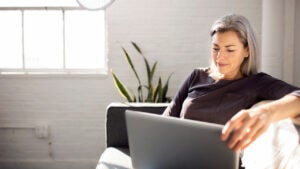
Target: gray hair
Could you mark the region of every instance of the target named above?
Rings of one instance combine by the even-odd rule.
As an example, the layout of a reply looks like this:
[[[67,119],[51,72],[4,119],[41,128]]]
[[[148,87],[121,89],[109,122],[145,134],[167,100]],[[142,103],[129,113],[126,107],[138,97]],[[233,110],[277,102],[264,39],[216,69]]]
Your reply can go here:
[[[211,37],[218,32],[222,33],[233,30],[237,33],[240,40],[244,46],[244,47],[248,47],[249,53],[249,57],[245,58],[242,64],[240,69],[242,74],[247,76],[258,73],[257,72],[257,66],[258,50],[256,38],[253,29],[250,24],[248,20],[248,19],[243,16],[235,14],[231,14],[222,17],[215,21],[215,22],[212,26],[210,33]]]

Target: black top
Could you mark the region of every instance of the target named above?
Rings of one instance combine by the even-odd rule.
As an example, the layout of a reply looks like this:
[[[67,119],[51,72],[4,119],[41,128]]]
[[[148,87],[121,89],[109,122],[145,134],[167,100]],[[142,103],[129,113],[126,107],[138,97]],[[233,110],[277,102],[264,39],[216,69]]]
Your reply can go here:
[[[264,73],[260,73],[235,80],[215,80],[209,76],[208,69],[195,69],[187,78],[181,86],[169,107],[165,110],[164,114],[177,117],[215,123],[224,124],[235,114],[242,109],[248,109],[256,103],[263,100],[272,100],[279,99],[287,94],[291,94],[300,97],[300,89],[285,82]]]

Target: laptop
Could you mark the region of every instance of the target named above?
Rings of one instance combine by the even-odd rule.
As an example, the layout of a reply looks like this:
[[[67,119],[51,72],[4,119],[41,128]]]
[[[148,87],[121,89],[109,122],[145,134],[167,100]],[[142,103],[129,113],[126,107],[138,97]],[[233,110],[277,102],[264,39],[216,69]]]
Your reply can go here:
[[[148,113],[129,110],[126,110],[125,114],[129,143],[130,154],[133,168],[136,169],[238,169],[238,155],[227,147],[225,143],[221,141],[220,136],[223,126],[221,125],[197,121],[164,116]]]

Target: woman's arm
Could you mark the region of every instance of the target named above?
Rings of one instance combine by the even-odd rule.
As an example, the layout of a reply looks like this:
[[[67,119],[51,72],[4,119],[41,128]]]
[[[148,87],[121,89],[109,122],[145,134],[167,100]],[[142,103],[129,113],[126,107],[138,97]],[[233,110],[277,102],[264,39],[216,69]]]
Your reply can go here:
[[[245,148],[255,140],[259,136],[267,130],[271,123],[281,120],[289,118],[299,121],[300,117],[300,97],[289,94],[280,99],[246,110],[242,110],[232,117],[231,120],[226,123],[223,129],[221,137],[222,141],[227,141],[228,146],[235,151],[238,151]]]

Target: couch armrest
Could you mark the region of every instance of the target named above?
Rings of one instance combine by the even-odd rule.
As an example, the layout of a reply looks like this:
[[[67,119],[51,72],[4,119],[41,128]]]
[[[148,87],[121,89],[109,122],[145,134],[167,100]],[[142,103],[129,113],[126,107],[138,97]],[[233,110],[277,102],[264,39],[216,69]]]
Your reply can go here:
[[[132,169],[131,157],[130,157],[129,153],[129,149],[123,148],[119,148],[109,147],[111,148],[107,148],[102,154],[98,162],[96,169]]]
[[[117,147],[128,148],[128,140],[126,127],[125,120],[125,110],[133,110],[147,112],[149,113],[162,114],[165,109],[169,104],[170,103],[112,103],[107,106],[106,117],[106,147]]]

